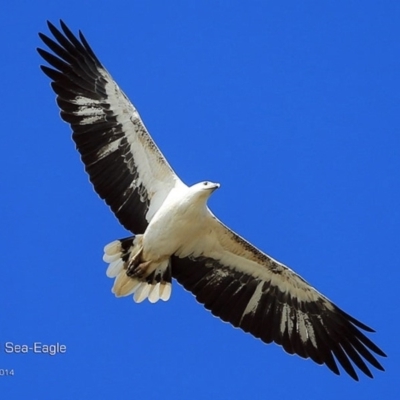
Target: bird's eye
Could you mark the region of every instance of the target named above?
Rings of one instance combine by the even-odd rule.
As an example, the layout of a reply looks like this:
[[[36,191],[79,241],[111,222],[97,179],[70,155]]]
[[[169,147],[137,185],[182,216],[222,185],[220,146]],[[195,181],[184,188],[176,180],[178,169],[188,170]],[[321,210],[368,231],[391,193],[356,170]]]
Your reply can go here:
[[[205,187],[206,186],[208,185],[208,182],[205,182],[203,183]]]

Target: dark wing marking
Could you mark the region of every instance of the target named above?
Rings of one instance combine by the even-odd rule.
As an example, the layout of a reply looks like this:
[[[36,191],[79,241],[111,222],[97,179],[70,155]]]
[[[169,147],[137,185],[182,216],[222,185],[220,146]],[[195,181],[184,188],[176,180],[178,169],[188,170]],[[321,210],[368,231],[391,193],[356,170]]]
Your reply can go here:
[[[358,380],[353,364],[368,376],[373,378],[365,360],[379,370],[384,370],[371,352],[384,356],[383,352],[360,331],[374,331],[346,313],[317,291],[302,278],[291,270],[260,251],[221,223],[215,218],[211,218],[212,234],[204,243],[216,243],[211,247],[198,240],[196,251],[201,256],[180,258],[176,255],[172,259],[172,275],[181,284],[195,295],[197,300],[216,316],[268,343],[274,342],[282,346],[288,353],[311,359],[319,364],[325,364],[336,374],[340,374],[334,357],[344,369],[353,379]]]
[[[149,221],[160,206],[172,188],[183,184],[173,171],[149,135],[137,111],[104,68],[90,47],[83,35],[79,31],[79,41],[66,26],[61,20],[61,32],[49,22],[48,26],[55,39],[51,39],[40,32],[39,36],[54,54],[38,48],[39,53],[53,68],[41,66],[44,73],[52,79],[52,87],[57,95],[57,102],[61,110],[61,118],[70,124],[73,131],[73,139],[80,154],[86,170],[96,191],[106,202],[124,227],[134,233],[143,233]]]

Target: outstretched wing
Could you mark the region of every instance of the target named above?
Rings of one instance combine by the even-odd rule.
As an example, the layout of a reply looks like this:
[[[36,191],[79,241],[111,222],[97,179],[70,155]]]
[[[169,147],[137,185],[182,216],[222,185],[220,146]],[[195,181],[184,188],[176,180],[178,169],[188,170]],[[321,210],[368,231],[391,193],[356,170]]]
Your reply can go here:
[[[212,233],[197,241],[195,252],[196,256],[179,258],[179,254],[185,254],[185,248],[172,258],[172,274],[184,287],[195,295],[197,300],[216,316],[268,343],[274,342],[282,346],[288,353],[311,359],[319,364],[326,364],[334,373],[340,374],[334,356],[348,374],[357,381],[358,378],[351,361],[368,376],[373,377],[364,360],[383,371],[383,368],[371,352],[384,356],[383,352],[360,331],[374,331],[340,309],[289,268],[263,253],[225,226],[211,215],[207,231]]]
[[[73,139],[80,154],[86,170],[96,191],[108,204],[122,225],[127,229],[138,234],[144,232],[148,223],[165,199],[173,187],[180,185],[184,185],[173,171],[147,131],[137,111],[100,62],[81,33],[78,40],[61,20],[62,32],[48,22],[49,28],[55,39],[51,39],[40,32],[39,36],[54,54],[38,48],[39,53],[53,68],[40,66],[44,73],[52,79],[52,87],[57,95],[57,102],[61,110],[61,118],[70,124],[73,131]]]

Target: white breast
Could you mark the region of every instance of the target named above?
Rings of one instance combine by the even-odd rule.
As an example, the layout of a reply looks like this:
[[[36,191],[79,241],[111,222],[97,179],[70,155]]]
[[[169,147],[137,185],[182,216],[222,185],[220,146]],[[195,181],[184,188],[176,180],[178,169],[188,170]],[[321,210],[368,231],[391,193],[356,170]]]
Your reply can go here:
[[[144,258],[153,260],[163,258],[183,251],[188,254],[192,253],[197,239],[206,233],[207,220],[211,216],[203,201],[197,202],[191,195],[190,188],[184,187],[185,188],[173,189],[163,204],[154,216],[147,228],[143,236]]]

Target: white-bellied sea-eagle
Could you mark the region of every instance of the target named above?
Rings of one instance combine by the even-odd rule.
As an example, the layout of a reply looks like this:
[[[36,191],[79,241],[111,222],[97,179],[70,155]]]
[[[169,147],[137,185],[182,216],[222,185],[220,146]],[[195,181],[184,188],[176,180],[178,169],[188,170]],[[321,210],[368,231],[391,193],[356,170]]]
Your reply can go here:
[[[56,40],[40,33],[40,37],[53,53],[38,48],[39,54],[53,67],[41,66],[42,70],[51,80],[63,120],[70,124],[76,146],[95,190],[110,207],[119,221],[133,236],[112,242],[105,247],[104,261],[108,263],[107,275],[114,279],[113,292],[117,296],[132,296],[137,303],[147,299],[152,303],[170,298],[172,277],[194,294],[197,300],[216,316],[268,343],[274,342],[282,346],[286,351],[328,366],[334,373],[339,374],[336,360],[352,378],[358,380],[354,365],[368,376],[373,377],[366,362],[380,370],[384,370],[373,354],[385,356],[384,352],[360,331],[374,332],[373,330],[343,311],[289,268],[259,250],[220,222],[207,207],[207,200],[220,184],[206,181],[188,187],[176,175],[148,133],[136,109],[114,81],[92,50],[80,31],[78,39],[61,20],[61,31],[49,22],[48,27]]]

